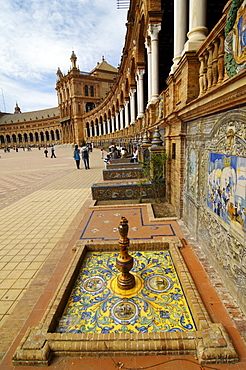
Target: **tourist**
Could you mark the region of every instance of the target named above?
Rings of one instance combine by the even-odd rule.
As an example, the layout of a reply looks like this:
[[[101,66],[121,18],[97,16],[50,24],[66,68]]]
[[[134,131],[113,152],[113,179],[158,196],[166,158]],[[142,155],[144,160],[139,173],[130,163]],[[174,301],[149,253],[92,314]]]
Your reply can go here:
[[[48,150],[45,146],[44,152],[46,159],[48,156]]]
[[[89,164],[89,152],[88,147],[84,146],[83,146],[81,150],[82,150],[82,158],[84,162],[84,165],[86,170],[89,169],[90,169]]]
[[[80,169],[80,149],[79,151],[78,146],[76,143],[74,151],[74,159],[76,162],[77,169]]]
[[[136,146],[133,150],[133,154],[131,159],[130,162],[138,162],[138,150]]]
[[[121,158],[126,158],[127,156],[127,151],[125,147],[122,147],[121,152]]]
[[[56,158],[55,153],[55,149],[53,145],[52,145],[50,149],[51,151],[51,158]]]

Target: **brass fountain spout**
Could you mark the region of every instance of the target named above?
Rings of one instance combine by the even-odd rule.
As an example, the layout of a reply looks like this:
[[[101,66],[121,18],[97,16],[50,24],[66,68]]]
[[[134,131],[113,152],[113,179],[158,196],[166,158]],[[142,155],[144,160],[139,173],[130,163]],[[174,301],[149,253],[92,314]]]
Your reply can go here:
[[[135,277],[129,271],[132,269],[133,265],[133,257],[128,254],[129,240],[127,236],[128,232],[128,220],[124,217],[122,217],[119,225],[118,228],[120,234],[119,245],[120,252],[116,260],[116,265],[117,269],[122,273],[118,275],[117,280],[117,284],[119,289],[126,290],[132,289],[135,285]]]

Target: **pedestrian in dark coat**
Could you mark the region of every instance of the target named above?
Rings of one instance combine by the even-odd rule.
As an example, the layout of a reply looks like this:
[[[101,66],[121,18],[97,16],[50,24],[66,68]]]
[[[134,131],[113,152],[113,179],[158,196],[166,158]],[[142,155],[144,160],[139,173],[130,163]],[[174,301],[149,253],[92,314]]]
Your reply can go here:
[[[74,151],[74,159],[76,162],[77,169],[80,169],[80,158],[81,160],[80,155],[80,149],[79,151],[78,146],[76,143]]]
[[[83,147],[82,148],[82,158],[84,162],[85,169],[90,169],[89,164],[89,151],[87,147],[85,146]]]

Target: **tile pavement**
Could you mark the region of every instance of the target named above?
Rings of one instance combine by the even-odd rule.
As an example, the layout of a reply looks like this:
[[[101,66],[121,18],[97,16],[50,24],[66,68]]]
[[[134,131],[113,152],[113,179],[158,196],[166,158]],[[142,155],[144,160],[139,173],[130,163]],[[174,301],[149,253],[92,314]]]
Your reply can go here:
[[[37,149],[27,152],[20,151],[16,153],[12,149],[10,153],[1,153],[0,164],[1,171],[0,178],[0,261],[0,324],[10,315],[11,311],[20,299],[39,269],[43,265],[85,201],[91,198],[91,182],[101,181],[103,164],[98,150],[91,154],[91,170],[86,171],[88,176],[84,177],[85,170],[81,162],[82,169],[76,170],[71,147],[56,147],[57,158],[44,158],[43,151]]]
[[[12,370],[11,359],[16,347],[30,325],[38,325],[71,258],[72,247],[79,238],[84,226],[84,218],[88,217],[88,209],[92,205],[90,188],[92,183],[102,181],[102,170],[104,166],[98,149],[91,154],[91,171],[77,170],[73,161],[71,148],[65,147],[56,147],[57,159],[44,158],[42,151],[35,149],[31,152],[20,152],[0,153],[0,206],[1,212],[0,227],[0,304],[1,312],[0,341],[1,370]],[[62,358],[54,359],[50,368],[55,369],[88,369],[141,368],[149,366],[153,369],[202,369],[193,358],[180,359],[167,356],[159,356],[155,358],[151,357],[138,358],[66,359]],[[229,322],[228,327],[235,339],[241,358],[240,363],[233,365],[217,365],[212,368],[239,370],[246,369],[246,362],[245,345],[242,341],[238,331],[224,307],[217,304],[214,312],[210,311],[215,318],[223,312],[225,323]],[[187,241],[191,244],[195,251],[199,250],[181,221],[180,226]],[[216,275],[206,264],[205,269],[207,274]],[[230,300],[224,287],[223,297]],[[220,282],[216,279],[216,284],[220,287]],[[197,275],[197,284],[201,283]],[[246,323],[241,319],[242,326]],[[198,260],[200,253],[196,253]],[[190,253],[186,248],[186,254]]]

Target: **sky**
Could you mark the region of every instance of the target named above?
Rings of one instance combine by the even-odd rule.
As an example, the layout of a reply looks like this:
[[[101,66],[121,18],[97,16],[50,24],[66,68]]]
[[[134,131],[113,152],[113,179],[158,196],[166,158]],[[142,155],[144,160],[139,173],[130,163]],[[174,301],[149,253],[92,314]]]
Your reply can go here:
[[[77,65],[81,71],[89,72],[101,61],[103,55],[107,62],[117,68],[120,62],[125,40],[127,13],[127,9],[117,9],[117,0],[0,0],[0,112],[13,113],[17,102],[22,112],[40,110],[57,106],[57,97],[55,87],[57,79],[56,73],[59,66],[63,74],[67,74],[71,67],[70,58],[73,50],[77,57]]]

